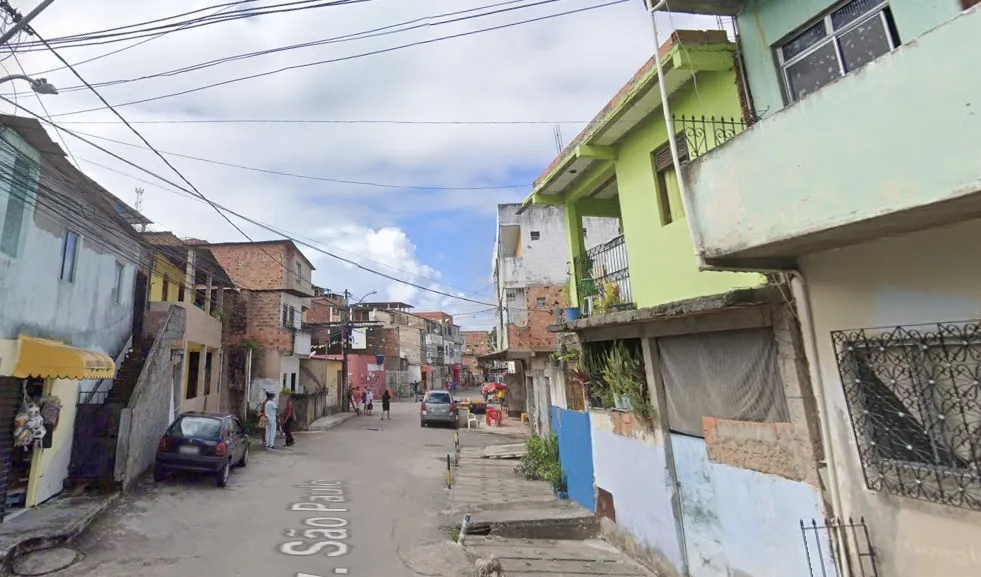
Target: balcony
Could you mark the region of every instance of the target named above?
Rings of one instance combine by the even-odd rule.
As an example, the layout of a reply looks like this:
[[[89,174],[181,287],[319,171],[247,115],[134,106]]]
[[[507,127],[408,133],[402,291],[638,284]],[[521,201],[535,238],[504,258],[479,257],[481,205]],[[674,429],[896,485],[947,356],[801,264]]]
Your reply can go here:
[[[839,79],[761,121],[729,141],[688,163],[685,172],[690,197],[694,240],[710,264],[775,268],[788,265],[799,255],[970,219],[981,215],[981,181],[979,177],[977,136],[981,131],[981,80],[974,55],[981,53],[981,10],[975,9],[963,13],[850,74]]]
[[[187,342],[203,345],[210,348],[220,348],[222,344],[222,322],[193,304],[185,302],[151,302],[149,311],[165,313],[172,306],[180,306],[186,310],[186,323],[185,334]]]
[[[620,235],[608,242],[592,248],[575,259],[576,282],[580,308],[584,314],[603,311],[609,308],[617,309],[629,306],[632,302],[627,254],[624,236]]]

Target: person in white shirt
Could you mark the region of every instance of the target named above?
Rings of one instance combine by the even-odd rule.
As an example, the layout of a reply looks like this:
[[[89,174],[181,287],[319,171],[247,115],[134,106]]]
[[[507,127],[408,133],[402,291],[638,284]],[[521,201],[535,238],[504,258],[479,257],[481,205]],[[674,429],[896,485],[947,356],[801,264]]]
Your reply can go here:
[[[275,449],[275,441],[277,433],[277,419],[278,407],[275,401],[275,394],[271,392],[266,392],[267,398],[262,407],[262,413],[265,418],[265,446],[269,449]]]
[[[372,415],[373,403],[373,392],[369,389],[367,393],[366,407],[367,415]]]

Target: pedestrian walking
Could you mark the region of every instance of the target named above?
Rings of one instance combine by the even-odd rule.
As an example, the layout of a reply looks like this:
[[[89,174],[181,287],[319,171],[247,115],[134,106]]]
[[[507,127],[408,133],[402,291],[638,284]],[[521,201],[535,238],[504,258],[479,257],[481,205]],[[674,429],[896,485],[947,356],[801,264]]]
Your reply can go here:
[[[278,407],[275,401],[275,394],[270,391],[266,391],[266,399],[261,406],[260,411],[260,420],[265,420],[265,447],[269,449],[275,449],[275,442],[277,431],[277,417]]]
[[[390,413],[390,392],[386,389],[382,396],[382,414],[381,419],[384,420],[387,414],[389,420],[391,420]]]
[[[415,402],[419,402],[419,384],[417,381],[412,383],[411,387]]]
[[[293,446],[295,442],[292,432],[293,423],[295,422],[296,418],[292,395],[287,393],[283,416],[283,431],[286,439],[285,443],[287,447]]]
[[[366,400],[367,413],[370,417],[372,415],[373,407],[373,402],[374,398],[372,390],[368,390]]]
[[[367,391],[362,391],[361,394],[360,404],[360,408],[359,413],[367,410],[367,401],[368,395]]]

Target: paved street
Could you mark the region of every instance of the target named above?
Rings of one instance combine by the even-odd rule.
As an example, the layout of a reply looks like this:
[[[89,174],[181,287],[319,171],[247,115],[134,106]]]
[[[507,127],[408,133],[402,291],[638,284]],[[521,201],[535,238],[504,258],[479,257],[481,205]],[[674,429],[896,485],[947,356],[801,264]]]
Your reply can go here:
[[[343,575],[366,576],[460,575],[472,572],[459,551],[437,528],[438,513],[445,500],[445,455],[452,451],[452,429],[420,428],[415,402],[393,403],[393,420],[362,416],[326,432],[299,434],[296,447],[271,453],[255,447],[248,468],[234,471],[227,489],[217,489],[211,479],[178,479],[159,484],[145,482],[74,543],[85,558],[56,576],[128,577],[138,573],[147,577],[202,575],[282,577]]]

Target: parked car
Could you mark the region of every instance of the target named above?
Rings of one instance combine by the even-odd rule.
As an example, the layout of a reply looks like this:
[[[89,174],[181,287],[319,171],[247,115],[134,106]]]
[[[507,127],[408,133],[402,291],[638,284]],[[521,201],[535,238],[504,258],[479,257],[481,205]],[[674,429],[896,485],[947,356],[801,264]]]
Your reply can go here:
[[[160,440],[156,456],[154,475],[155,481],[161,481],[174,470],[214,475],[218,487],[226,487],[232,466],[246,467],[249,458],[250,440],[240,420],[235,415],[198,412],[186,412],[177,417]]]
[[[425,396],[420,406],[420,414],[421,426],[424,427],[432,423],[441,423],[450,425],[455,428],[458,426],[458,409],[457,404],[448,391],[428,391]]]

